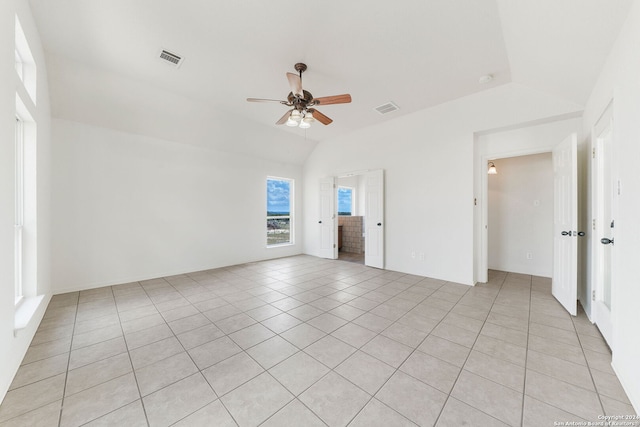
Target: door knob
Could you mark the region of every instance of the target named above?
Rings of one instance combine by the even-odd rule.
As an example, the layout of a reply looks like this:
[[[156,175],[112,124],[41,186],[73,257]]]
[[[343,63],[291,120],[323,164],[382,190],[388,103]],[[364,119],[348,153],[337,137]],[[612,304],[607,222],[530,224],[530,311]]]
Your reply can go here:
[[[571,232],[569,231],[562,231],[561,234],[563,236],[571,235]]]
[[[606,245],[609,244],[614,244],[614,239],[604,238],[602,238],[601,241],[601,243]]]
[[[382,224],[381,223],[377,223],[377,226],[381,226]]]
[[[321,220],[317,222],[320,224],[323,222]]]
[[[581,231],[579,231],[578,234],[578,236],[582,237],[585,236],[585,232]]]

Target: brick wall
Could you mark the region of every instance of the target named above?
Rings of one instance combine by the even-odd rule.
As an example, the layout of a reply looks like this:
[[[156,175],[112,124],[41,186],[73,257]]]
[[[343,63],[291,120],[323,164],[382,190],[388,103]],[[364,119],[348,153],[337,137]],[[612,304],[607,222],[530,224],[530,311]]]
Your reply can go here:
[[[342,252],[356,253],[359,254],[364,252],[363,223],[363,216],[338,216],[339,225],[342,225]]]

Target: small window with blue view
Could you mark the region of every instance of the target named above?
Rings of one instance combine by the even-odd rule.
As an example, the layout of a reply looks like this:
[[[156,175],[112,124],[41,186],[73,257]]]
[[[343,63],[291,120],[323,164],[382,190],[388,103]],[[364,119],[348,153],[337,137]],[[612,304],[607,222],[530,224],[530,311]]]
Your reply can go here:
[[[267,246],[270,246],[293,243],[291,226],[293,193],[293,180],[282,178],[267,178]]]
[[[343,216],[349,216],[353,215],[353,188],[347,187],[338,187],[337,195],[338,201],[338,215]]]

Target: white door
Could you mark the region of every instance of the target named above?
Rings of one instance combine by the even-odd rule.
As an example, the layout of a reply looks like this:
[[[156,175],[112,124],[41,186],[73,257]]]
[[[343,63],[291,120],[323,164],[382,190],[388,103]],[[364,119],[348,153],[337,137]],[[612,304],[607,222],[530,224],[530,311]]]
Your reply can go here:
[[[554,149],[552,153],[554,174],[554,250],[552,288],[552,294],[565,308],[572,315],[577,315],[577,238],[578,223],[577,206],[577,135],[574,133],[568,137]]]
[[[378,268],[384,268],[384,179],[383,170],[377,170],[365,173],[365,265]]]
[[[337,248],[335,242],[335,237],[337,233],[337,228],[335,220],[335,177],[329,177],[320,179],[320,187],[319,214],[318,225],[320,232],[320,252],[319,256],[323,258],[333,259],[337,259]]]
[[[614,238],[615,224],[613,212],[615,206],[614,199],[616,194],[615,183],[612,173],[612,125],[610,121],[597,137],[594,159],[594,171],[596,176],[595,195],[595,213],[594,251],[596,268],[594,281],[595,287],[592,299],[593,309],[593,319],[610,347],[613,347],[612,340],[611,307],[612,260],[614,248]]]

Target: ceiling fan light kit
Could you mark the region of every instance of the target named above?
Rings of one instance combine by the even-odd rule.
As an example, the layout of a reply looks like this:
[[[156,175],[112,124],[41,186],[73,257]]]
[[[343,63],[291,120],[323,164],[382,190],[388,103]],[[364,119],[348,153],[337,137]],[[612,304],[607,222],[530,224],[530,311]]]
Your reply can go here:
[[[256,98],[246,98],[250,102],[276,102],[293,108],[285,113],[276,123],[276,125],[285,124],[290,127],[299,127],[305,129],[309,128],[316,120],[325,125],[330,124],[333,120],[311,107],[318,105],[326,105],[346,103],[351,103],[351,96],[347,94],[316,98],[309,92],[302,89],[302,74],[307,68],[306,64],[302,63],[297,63],[294,67],[299,74],[285,73],[291,89],[286,101]]]

